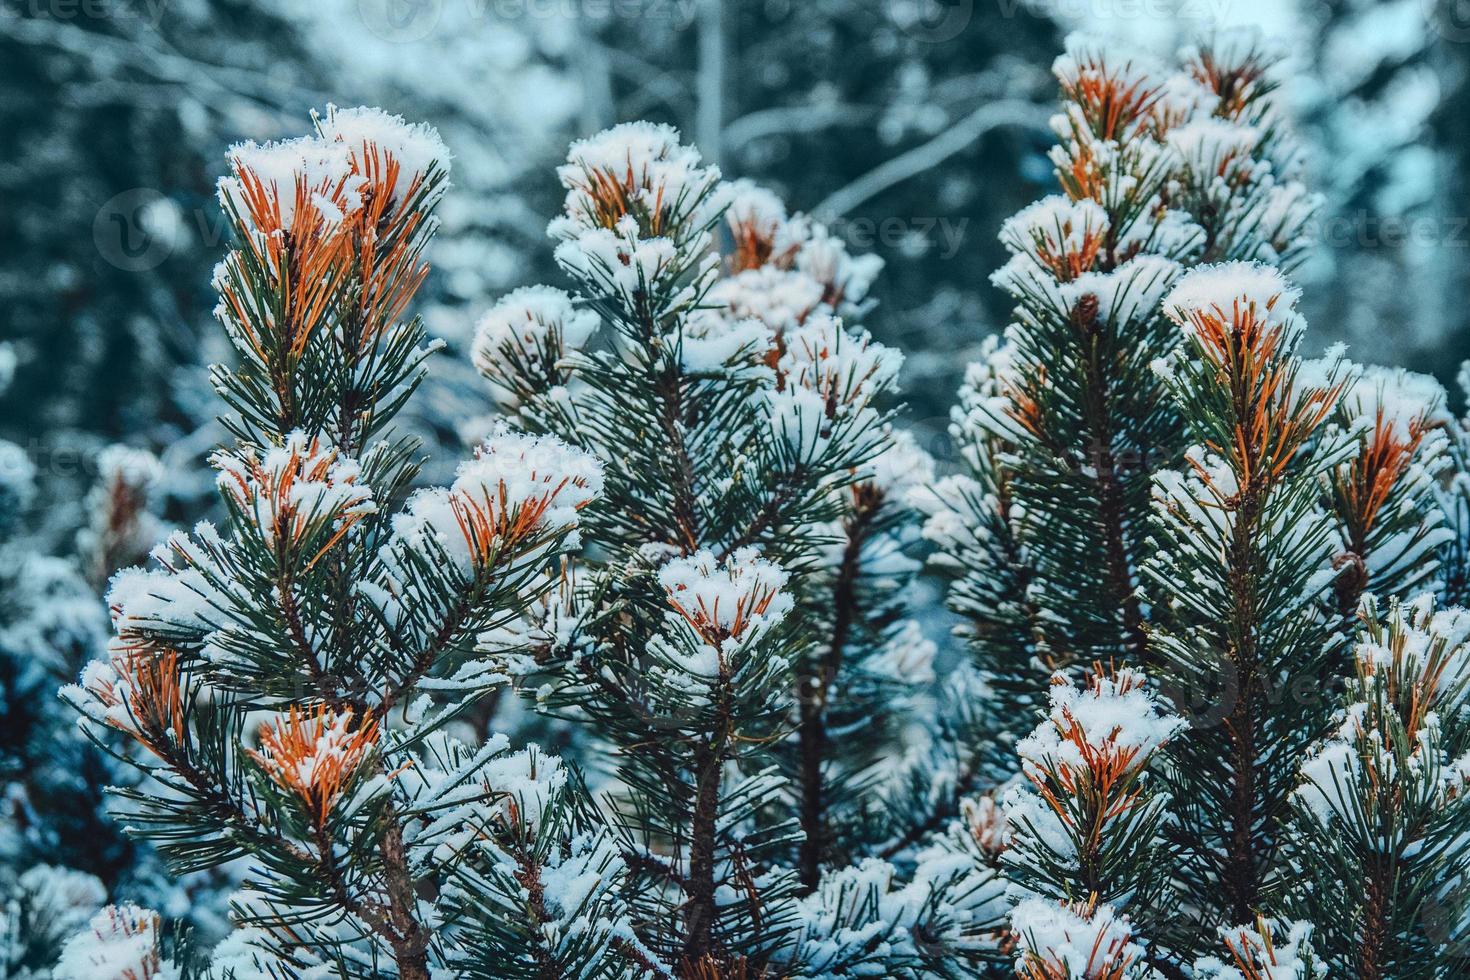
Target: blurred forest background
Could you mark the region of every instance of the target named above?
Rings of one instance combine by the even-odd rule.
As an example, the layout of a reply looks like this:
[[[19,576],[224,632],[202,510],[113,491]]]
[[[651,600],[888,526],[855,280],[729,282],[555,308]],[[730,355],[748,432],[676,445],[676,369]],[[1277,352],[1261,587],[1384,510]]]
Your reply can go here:
[[[493,0],[0,0],[0,887],[25,891],[27,869],[49,861],[95,874],[112,894],[147,894],[170,915],[192,906],[102,814],[98,787],[115,777],[109,763],[83,745],[52,694],[107,637],[100,594],[112,569],[137,560],[163,529],[208,514],[213,495],[203,455],[222,440],[205,366],[226,357],[209,278],[225,242],[213,190],[228,143],[300,134],[327,103],[377,105],[436,126],[457,158],[421,310],[447,347],[408,414],[439,460],[459,459],[458,428],[490,407],[465,353],[475,319],[500,294],[520,284],[560,281],[543,229],[561,199],[554,173],[569,141],[625,119],[673,122],[730,176],[753,178],[830,223],[852,250],[885,258],[867,328],[905,353],[906,422],[945,466],[945,417],[967,360],[1006,322],[1008,306],[987,279],[1004,258],[994,237],[1004,217],[1055,187],[1046,156],[1056,89],[1048,71],[1066,33],[1082,27],[1164,53],[1217,26],[1256,24],[1292,54],[1283,80],[1310,185],[1325,196],[1313,258],[1299,274],[1315,350],[1344,340],[1356,358],[1430,371],[1452,386],[1470,338],[1470,0]],[[158,454],[161,464],[106,448],[119,442]],[[45,954],[21,949],[10,965]]]
[[[1002,218],[1051,188],[1046,122],[1056,93],[1047,69],[1067,31],[1086,27],[1165,53],[1215,25],[1257,24],[1292,53],[1286,84],[1312,185],[1326,196],[1314,259],[1301,274],[1317,343],[1345,340],[1356,357],[1432,371],[1448,382],[1470,347],[1470,201],[1464,191],[1470,159],[1470,2],[1442,0],[610,0],[5,0],[0,21],[0,319],[15,377],[0,401],[0,435],[20,444],[55,486],[45,516],[58,541],[81,523],[81,491],[98,448],[115,439],[165,452],[165,470],[182,474],[217,438],[202,366],[221,355],[208,272],[222,252],[222,223],[212,193],[229,142],[299,133],[326,103],[378,105],[437,126],[458,159],[427,293],[430,328],[451,345],[415,415],[427,433],[450,440],[455,422],[486,407],[460,353],[476,316],[497,294],[522,283],[558,280],[543,230],[558,197],[553,170],[570,140],[618,121],[642,118],[675,123],[727,172],[769,184],[794,207],[826,217],[857,251],[875,251],[887,261],[868,328],[905,352],[909,418],[941,458],[943,418],[965,363],[986,335],[1003,327],[1008,309],[987,278],[1003,257],[994,237]],[[166,487],[182,508],[203,489],[182,478]]]

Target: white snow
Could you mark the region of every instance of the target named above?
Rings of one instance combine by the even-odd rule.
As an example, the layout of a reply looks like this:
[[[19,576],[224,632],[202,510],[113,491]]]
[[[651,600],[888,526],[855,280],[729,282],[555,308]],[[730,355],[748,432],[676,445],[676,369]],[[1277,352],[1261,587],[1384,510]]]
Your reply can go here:
[[[576,307],[567,293],[554,287],[536,285],[516,289],[499,300],[477,323],[474,354],[477,364],[495,358],[503,346],[518,346],[525,355],[533,355],[545,346],[552,350],[579,349],[585,345],[599,324],[599,318],[594,310]]]
[[[1194,964],[1195,976],[1200,980],[1310,980],[1327,975],[1325,966],[1315,961],[1311,953],[1312,924],[1303,921],[1277,923],[1267,920],[1263,929],[1247,926],[1221,929],[1221,943],[1228,949],[1228,956],[1203,958]],[[1250,972],[1242,972],[1241,963],[1249,968]]]
[[[722,564],[710,550],[701,550],[692,555],[671,560],[658,571],[658,580],[668,595],[669,600],[706,644],[716,647],[730,641],[740,643],[753,642],[785,617],[793,609],[794,599],[785,589],[789,575],[779,566],[760,557],[757,549],[746,547],[736,551]]]
[[[361,192],[366,181],[354,168],[348,146],[308,136],[262,144],[248,141],[232,146],[228,152],[235,173],[219,178],[218,193],[221,203],[248,220],[252,213],[248,203],[245,175],[253,177],[276,203],[280,219],[279,228],[268,227],[256,229],[263,232],[296,231],[297,218],[314,221],[318,215],[329,225],[338,224],[362,206]],[[298,188],[304,188],[310,205],[306,213],[298,215]]]
[[[1011,926],[1019,941],[1018,969],[1029,962],[1044,966],[1045,976],[1061,980],[1080,980],[1123,975],[1123,968],[1139,960],[1144,950],[1132,941],[1132,931],[1128,920],[1108,905],[1101,905],[1090,911],[1046,900],[1031,899],[1019,903],[1011,914]]]
[[[527,383],[545,383],[551,376],[566,380],[566,371],[558,364],[567,351],[583,349],[600,324],[598,313],[588,308],[578,308],[568,294],[556,288],[540,285],[519,288],[504,296],[481,318],[476,327],[471,356],[474,365],[489,382],[497,400],[505,407],[515,407],[517,399],[512,383],[522,372],[535,372]]]
[[[1031,734],[1017,744],[1017,749],[1028,770],[1043,771],[1063,767],[1081,771],[1088,767],[1082,752],[1082,746],[1124,762],[1131,771],[1144,767],[1150,756],[1187,725],[1185,720],[1168,712],[1148,689],[1142,673],[1124,667],[1111,673],[1101,672],[1090,675],[1085,686],[1078,688],[1063,675],[1055,676],[1050,689],[1048,715]]]
[[[473,577],[481,563],[513,533],[521,537],[576,529],[579,510],[600,495],[603,486],[602,465],[596,458],[549,435],[534,436],[513,432],[501,423],[470,460],[461,463],[451,487],[420,490],[411,497],[405,509],[393,522],[395,540],[405,547],[422,548],[430,539],[439,543],[463,575]],[[491,539],[481,540],[471,523],[484,519]]]
[[[353,157],[357,171],[365,175],[371,172],[368,161],[375,153],[397,162],[399,169],[394,182],[384,187],[395,201],[410,188],[415,179],[427,176],[432,169],[447,173],[451,165],[451,154],[436,130],[425,123],[407,123],[402,117],[375,107],[361,106],[343,109],[329,103],[326,116],[317,120],[321,136],[326,142],[344,145]]]
[[[282,537],[292,544],[310,528],[325,523],[334,528],[377,511],[371,488],[360,482],[361,469],[357,462],[299,431],[291,433],[282,445],[270,447],[262,453],[252,447],[215,452],[210,461],[219,472],[216,481],[222,493],[233,500],[267,546],[275,546]]]
[[[755,318],[777,333],[794,330],[823,304],[824,288],[815,278],[798,271],[766,265],[717,280],[708,293],[709,301],[726,308],[732,318]]]
[[[174,980],[179,974],[172,964],[163,961],[159,948],[159,915],[130,903],[118,906],[108,906],[96,914],[86,928],[68,940],[54,969],[54,976],[68,980]]]
[[[649,216],[656,235],[663,229],[687,223],[691,231],[704,228],[724,203],[712,191],[719,182],[719,170],[703,164],[698,149],[681,143],[678,131],[671,126],[640,121],[621,124],[570,145],[566,163],[556,171],[567,192],[563,216],[554,221],[548,231],[555,238],[577,239],[583,231],[609,228],[634,208]]]
[[[1258,263],[1237,261],[1202,266],[1185,273],[1164,300],[1164,311],[1185,329],[1192,332],[1191,318],[1195,316],[1219,317],[1228,323],[1233,322],[1237,310],[1244,315],[1247,311],[1270,328],[1283,327],[1290,331],[1299,320],[1294,307],[1301,293],[1278,269]]]

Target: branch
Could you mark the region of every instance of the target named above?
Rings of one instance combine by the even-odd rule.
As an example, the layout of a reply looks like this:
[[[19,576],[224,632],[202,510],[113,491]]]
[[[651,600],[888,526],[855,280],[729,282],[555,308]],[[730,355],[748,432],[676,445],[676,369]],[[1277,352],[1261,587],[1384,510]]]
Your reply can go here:
[[[875,502],[859,501],[852,516],[846,523],[847,539],[832,590],[832,602],[835,612],[828,649],[817,664],[811,657],[804,658],[796,680],[800,719],[797,732],[800,761],[801,800],[800,821],[803,834],[799,852],[799,875],[804,891],[814,891],[820,882],[822,854],[826,829],[824,763],[826,759],[828,740],[825,712],[829,695],[842,665],[854,622],[859,614],[856,584],[861,572],[861,553],[873,520],[881,506],[881,498]]]
[[[877,110],[871,106],[840,103],[815,105],[811,104],[775,107],[752,112],[735,119],[726,127],[723,142],[726,150],[734,150],[760,138],[791,133],[808,134],[816,130],[846,126],[861,126],[869,122]]]
[[[1004,100],[985,104],[932,140],[889,160],[831,194],[811,211],[817,218],[829,221],[842,216],[882,192],[937,165],[949,157],[962,150],[993,129],[1011,125],[1045,133],[1048,113],[1042,106],[1021,100]]]

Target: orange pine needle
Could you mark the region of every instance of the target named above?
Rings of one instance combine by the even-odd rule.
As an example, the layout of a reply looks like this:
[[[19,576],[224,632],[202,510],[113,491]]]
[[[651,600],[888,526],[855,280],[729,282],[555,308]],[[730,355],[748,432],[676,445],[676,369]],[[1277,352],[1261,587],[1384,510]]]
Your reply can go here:
[[[320,825],[329,816],[347,785],[364,760],[377,745],[378,733],[376,717],[369,713],[354,727],[354,715],[351,709],[338,713],[322,704],[311,715],[294,705],[284,719],[262,725],[260,731],[261,751],[247,750],[248,754],[276,784],[299,798],[314,821]]]

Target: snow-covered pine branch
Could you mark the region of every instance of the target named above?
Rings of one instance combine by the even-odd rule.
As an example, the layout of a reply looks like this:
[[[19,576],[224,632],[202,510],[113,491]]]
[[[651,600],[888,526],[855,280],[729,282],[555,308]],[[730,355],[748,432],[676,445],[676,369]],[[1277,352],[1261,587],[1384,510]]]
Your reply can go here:
[[[1119,655],[1140,669],[1152,663],[1145,609],[1137,591],[1154,470],[1179,465],[1186,445],[1182,423],[1150,364],[1179,346],[1179,334],[1164,316],[1159,302],[1186,267],[1229,259],[1295,260],[1314,199],[1294,178],[1295,156],[1272,103],[1276,64],[1249,34],[1226,33],[1184,53],[1173,71],[1142,55],[1074,35],[1053,67],[1062,92],[1062,110],[1051,123],[1060,140],[1051,155],[1063,193],[1045,198],[1010,218],[1000,233],[1013,258],[992,278],[1017,300],[1013,323],[969,371],[951,427],[965,464],[962,472],[941,480],[922,503],[931,514],[925,533],[937,546],[935,566],[955,577],[950,595],[977,661],[990,677],[1003,717],[1021,719],[1043,699],[1044,679],[1052,672]],[[1003,738],[1019,738],[1026,725],[1008,723]]]
[[[908,553],[919,527],[907,493],[929,479],[928,457],[892,429],[883,406],[902,359],[848,322],[868,312],[867,289],[881,262],[849,251],[830,231],[749,182],[726,183],[668,128],[629,123],[573,145],[560,175],[567,192],[564,211],[549,228],[576,294],[539,286],[510,293],[481,320],[475,358],[503,412],[529,428],[556,433],[607,460],[605,500],[584,525],[589,551],[562,573],[564,597],[519,630],[487,637],[542,709],[578,720],[618,749],[611,797],[631,846],[646,940],[681,977],[712,970],[798,970],[809,956],[831,971],[900,968],[891,944],[907,929],[929,935],[904,955],[913,969],[968,928],[994,892],[968,879],[967,863],[942,854],[902,880],[878,852],[910,850],[958,814],[956,784],[973,734],[922,721],[918,698],[932,683],[934,646],[906,616],[906,585],[920,566]],[[748,593],[763,578],[780,586]]]
[[[1470,613],[1459,607],[1438,608],[1431,593],[1380,608],[1370,595],[1365,601],[1352,675],[1332,734],[1319,741],[1303,763],[1285,848],[1294,877],[1319,883],[1319,888],[1284,891],[1280,904],[1289,913],[1317,923],[1313,944],[1332,974],[1362,978],[1452,976],[1462,969],[1470,899],[1463,887],[1470,860],[1463,843],[1470,828],[1470,800],[1466,794],[1470,763]],[[1325,887],[1336,880],[1346,887]]]
[[[1170,750],[1177,763],[1166,771],[1174,797],[1181,854],[1178,872],[1196,898],[1202,931],[1250,923],[1280,874],[1280,826],[1295,777],[1292,766],[1325,724],[1343,649],[1327,606],[1335,523],[1323,507],[1322,488],[1331,473],[1354,456],[1355,440],[1328,422],[1350,380],[1341,362],[1305,377],[1296,351],[1304,325],[1294,306],[1298,293],[1275,269],[1251,263],[1225,263],[1198,268],[1182,278],[1163,304],[1183,337],[1183,347],[1157,368],[1187,425],[1192,443],[1184,468],[1155,474],[1155,553],[1144,566],[1148,594],[1159,612],[1155,636],[1166,688],[1192,719],[1192,727]]]
[[[131,831],[154,845],[182,875],[241,860],[250,870],[231,907],[236,930],[214,954],[221,974],[417,978],[499,962],[494,975],[622,976],[648,955],[620,920],[620,859],[586,817],[587,796],[556,760],[494,737],[479,747],[460,742],[443,729],[459,711],[504,681],[473,649],[478,635],[520,616],[552,586],[544,570],[575,545],[581,514],[603,488],[601,463],[551,437],[495,430],[445,488],[421,488],[395,507],[417,475],[416,445],[388,428],[424,373],[423,326],[404,312],[428,269],[420,257],[435,227],[434,208],[447,186],[449,153],[432,130],[373,109],[329,110],[312,137],[234,148],[219,193],[236,241],[217,270],[218,314],[239,356],[239,366],[213,370],[236,444],[212,455],[226,520],[172,535],[153,552],[157,568],[121,573],[109,592],[116,638],[64,696],[82,712],[84,730],[150,777],[123,791]],[[129,926],[76,946],[75,957],[121,956],[143,932]],[[117,908],[109,921],[158,921]],[[597,926],[578,929],[576,917],[596,907]],[[589,891],[589,873],[610,883]]]
[[[1098,666],[1079,691],[1063,674],[1054,677],[1048,715],[1018,747],[1027,784],[1014,785],[1005,798],[1005,818],[1011,834],[1002,860],[1018,906],[1011,911],[1011,927],[1019,936],[1036,927],[1044,905],[1055,915],[1075,917],[1097,929],[1114,922],[1129,933],[1138,963],[1167,960],[1167,935],[1157,928],[1155,908],[1167,889],[1172,853],[1165,836],[1169,798],[1148,771],[1152,759],[1187,723],[1158,704],[1140,673],[1127,669],[1110,671]],[[1037,955],[1036,945],[1027,942],[1028,955]]]

